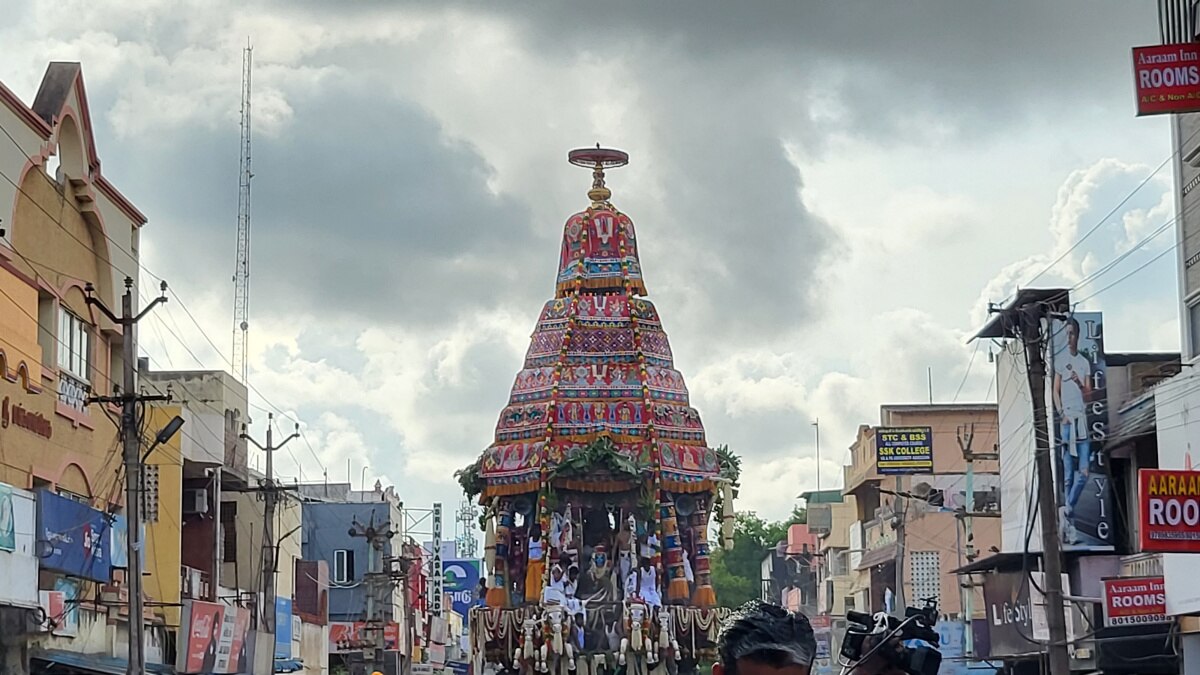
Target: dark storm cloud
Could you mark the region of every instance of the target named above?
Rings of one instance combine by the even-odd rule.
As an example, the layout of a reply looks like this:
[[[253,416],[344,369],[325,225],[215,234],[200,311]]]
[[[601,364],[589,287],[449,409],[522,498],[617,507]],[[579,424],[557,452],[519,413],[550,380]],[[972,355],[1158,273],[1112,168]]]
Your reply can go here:
[[[444,325],[461,316],[517,297],[535,305],[531,278],[523,274],[532,260],[554,255],[534,256],[528,211],[520,201],[488,192],[489,166],[467,143],[447,138],[431,117],[408,102],[383,96],[374,88],[359,83],[330,81],[311,94],[292,94],[287,98],[294,114],[277,135],[258,135],[254,142],[252,285],[254,313],[260,320],[301,312],[316,313],[357,330],[370,325]],[[162,184],[162,168],[185,162],[189,181],[140,201],[154,217],[154,245],[188,253],[177,271],[195,286],[211,286],[232,275],[236,213],[236,129],[191,129],[148,143],[132,183]],[[542,286],[548,286],[554,270],[546,268]]]

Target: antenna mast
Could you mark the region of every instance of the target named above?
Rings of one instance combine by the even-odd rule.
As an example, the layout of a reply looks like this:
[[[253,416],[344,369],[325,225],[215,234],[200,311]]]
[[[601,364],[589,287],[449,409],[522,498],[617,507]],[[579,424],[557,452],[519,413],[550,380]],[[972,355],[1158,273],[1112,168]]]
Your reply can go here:
[[[236,376],[240,376],[242,384],[247,382],[247,368],[250,266],[251,182],[253,175],[251,167],[251,92],[252,48],[248,39],[243,56],[241,102],[239,187],[237,233],[237,250],[233,280],[235,284],[232,363]]]

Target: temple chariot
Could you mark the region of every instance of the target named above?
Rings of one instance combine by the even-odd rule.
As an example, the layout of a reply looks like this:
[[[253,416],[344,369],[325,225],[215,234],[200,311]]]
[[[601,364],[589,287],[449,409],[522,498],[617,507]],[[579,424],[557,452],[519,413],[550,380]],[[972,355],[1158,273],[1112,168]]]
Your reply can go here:
[[[487,579],[470,617],[470,648],[475,674],[516,670],[525,673],[688,672],[715,658],[714,639],[726,610],[718,607],[709,572],[710,528],[719,522],[721,543],[731,544],[734,495],[740,460],[723,448],[709,448],[698,412],[691,406],[682,375],[674,369],[671,350],[655,306],[646,297],[633,221],[613,206],[604,171],[628,163],[626,152],[596,147],[569,152],[570,163],[593,170],[590,206],[565,222],[554,297],[543,306],[525,360],[497,424],[494,441],[476,462],[456,473],[465,492],[483,505]]]

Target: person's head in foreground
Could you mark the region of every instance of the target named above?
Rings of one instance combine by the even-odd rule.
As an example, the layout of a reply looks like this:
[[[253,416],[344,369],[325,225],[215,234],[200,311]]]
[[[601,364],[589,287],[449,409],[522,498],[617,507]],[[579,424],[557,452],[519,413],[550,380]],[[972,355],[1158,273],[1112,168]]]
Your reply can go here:
[[[717,641],[718,659],[712,668],[712,675],[809,675],[816,650],[815,636],[809,621],[803,614],[791,612],[781,607],[752,600],[734,612],[723,625]]]

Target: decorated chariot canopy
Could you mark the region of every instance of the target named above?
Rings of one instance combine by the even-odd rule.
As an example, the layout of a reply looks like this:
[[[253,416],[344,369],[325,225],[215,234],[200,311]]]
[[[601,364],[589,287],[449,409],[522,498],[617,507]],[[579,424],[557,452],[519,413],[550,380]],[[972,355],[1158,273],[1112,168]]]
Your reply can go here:
[[[654,480],[662,489],[681,494],[714,491],[725,455],[708,447],[700,415],[691,405],[683,376],[674,367],[670,345],[655,305],[647,298],[633,220],[612,205],[604,170],[628,163],[626,152],[597,148],[571,151],[569,162],[594,170],[589,207],[569,217],[564,226],[554,297],[543,306],[524,361],[496,427],[494,442],[485,450],[471,478],[477,484],[465,487],[486,502],[494,497],[532,492],[545,485],[587,492],[621,492]]]

